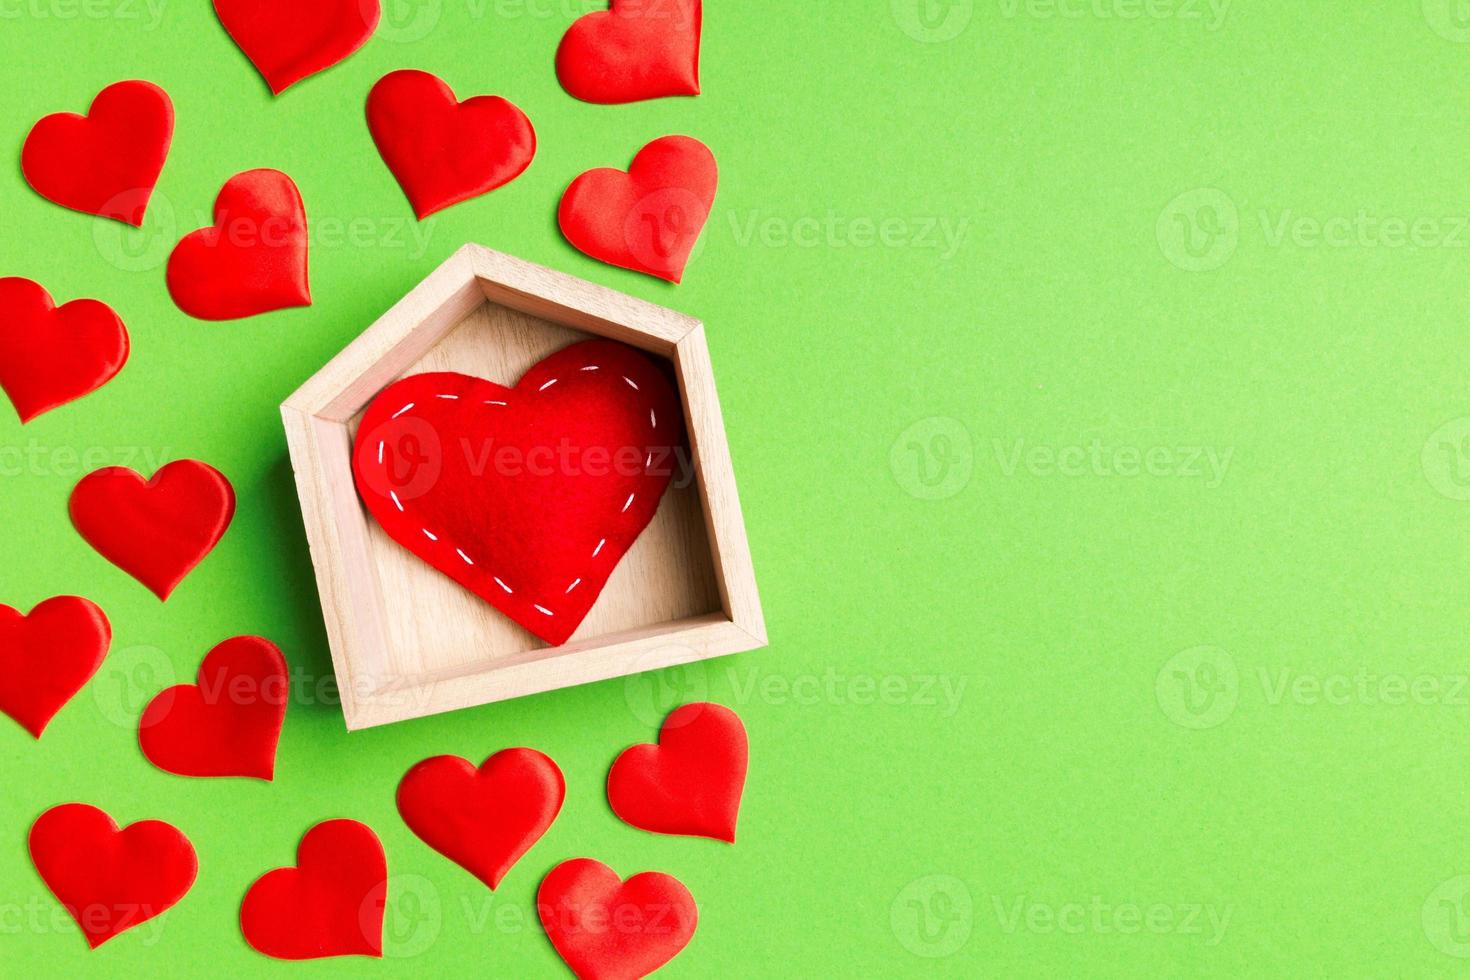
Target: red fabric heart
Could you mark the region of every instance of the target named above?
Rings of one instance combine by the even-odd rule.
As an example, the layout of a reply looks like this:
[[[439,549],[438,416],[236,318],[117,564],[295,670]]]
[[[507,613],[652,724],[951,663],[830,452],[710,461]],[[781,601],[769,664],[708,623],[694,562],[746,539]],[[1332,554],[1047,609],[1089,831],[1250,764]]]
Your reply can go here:
[[[47,411],[91,393],[113,378],[125,364],[130,351],[129,336],[121,320],[111,308],[96,300],[74,300],[57,309],[50,294],[38,284],[22,277],[0,278],[0,385],[11,399],[23,424]]]
[[[387,863],[380,840],[370,827],[353,820],[340,819],[317,824],[303,838],[297,851],[297,866],[274,869],[257,880],[246,893],[240,909],[240,927],[247,942],[259,952],[278,959],[299,960],[351,955],[382,957],[382,932],[387,883]]]
[[[725,706],[709,703],[694,703],[679,707],[664,720],[658,744],[640,744],[624,750],[610,769],[607,785],[609,804],[621,819],[633,826],[655,833],[707,837],[734,843],[740,803],[748,768],[748,737],[739,716]]]
[[[374,33],[381,17],[380,0],[213,0],[216,14],[227,32],[263,76],[276,96],[299,80],[337,64],[358,50]]]
[[[565,797],[564,777],[554,761],[542,753],[526,748],[511,748],[493,754],[477,770],[467,759],[443,755],[418,762],[403,778],[397,792],[397,808],[408,827],[429,846],[468,870],[494,891],[511,867],[539,840],[557,817]]]
[[[198,868],[196,853],[188,839],[175,826],[156,820],[137,822],[122,830],[104,811],[79,802],[52,807],[36,820],[29,833],[29,850],[33,864],[48,887],[82,929],[88,944],[94,949],[123,932],[163,913],[183,898],[195,881]]]
[[[597,104],[618,104],[670,96],[699,95],[699,55],[702,14],[702,0],[611,0],[610,10],[590,13],[575,21],[562,38],[556,57],[556,71],[565,90],[577,99]]]
[[[169,258],[166,277],[168,288],[177,306],[189,316],[211,321],[237,319],[280,309],[311,305],[308,270],[308,236],[304,204],[295,183],[284,173],[263,168],[235,175],[223,186],[214,206],[214,225],[190,233],[180,241]]]
[[[277,746],[287,706],[288,682],[287,665],[279,649],[269,641],[253,635],[232,638],[216,646],[204,659],[197,674],[197,685],[178,685],[160,692],[146,707],[140,719],[139,742],[144,755],[158,768],[180,775],[198,777],[247,777],[270,781],[273,777]]]
[[[589,256],[612,265],[679,282],[713,204],[718,178],[716,159],[702,142],[687,136],[665,136],[650,143],[636,154],[628,173],[609,168],[594,169],[576,177],[563,196],[558,214],[561,231],[572,245]]]
[[[107,467],[85,476],[72,491],[69,507],[73,526],[103,556],[166,600],[182,579],[208,555],[230,525],[236,502],[230,482],[210,465],[194,460],[179,460],[160,468],[150,481],[126,467]]]
[[[102,610],[89,600],[74,596],[61,596],[43,601],[26,616],[9,606],[0,605],[0,712],[7,714],[38,739],[60,709],[78,693],[100,668],[111,642],[111,627]]]
[[[174,110],[167,92],[148,81],[121,81],[102,90],[93,101],[86,116],[62,112],[44,117],[31,130],[22,149],[22,169],[27,182],[38,194],[64,207],[141,227],[150,197],[166,161],[174,126]]]
[[[613,870],[592,859],[582,858],[565,862],[551,871],[541,883],[537,898],[538,915],[552,945],[581,980],[637,980],[665,965],[688,944],[697,926],[698,909],[688,889],[672,875],[647,871],[622,882]]]
[[[530,164],[536,151],[536,137],[529,119],[516,105],[499,96],[478,96],[458,103],[451,88],[438,77],[424,71],[398,70],[383,77],[369,93],[366,110],[369,129],[383,159],[403,189],[420,220],[440,210],[484,194],[517,178]]]
[[[647,356],[621,343],[597,340],[574,344],[534,365],[513,389],[453,372],[413,375],[387,388],[370,404],[355,439],[354,474],[360,495],[381,526],[396,541],[552,645],[565,643],[588,613],[620,559],[651,520],[677,464],[684,431],[679,399],[668,379]]]

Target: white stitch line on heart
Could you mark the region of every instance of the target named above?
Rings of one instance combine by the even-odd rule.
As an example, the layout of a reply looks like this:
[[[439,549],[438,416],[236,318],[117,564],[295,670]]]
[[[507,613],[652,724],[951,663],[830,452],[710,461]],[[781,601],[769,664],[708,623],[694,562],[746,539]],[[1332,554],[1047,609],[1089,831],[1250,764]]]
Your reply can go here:
[[[393,414],[390,419],[396,419],[415,408],[415,402],[410,402]],[[515,591],[499,577],[492,575],[494,582],[509,595],[513,595]],[[404,506],[394,490],[389,490],[389,496],[400,513],[405,512]],[[600,539],[590,556],[596,559],[608,542],[605,537]],[[474,567],[475,563],[462,549],[455,547],[456,554],[468,565]],[[541,614],[551,617],[555,615],[554,611],[534,602],[532,607]],[[438,542],[440,537],[426,528],[419,529],[430,542]],[[498,400],[486,400],[481,403],[488,406],[506,407],[508,402]],[[620,512],[625,514],[636,498],[635,493],[629,495]],[[564,595],[569,594],[584,580],[579,576],[565,590]],[[559,379],[553,378],[538,388],[538,393],[546,390],[556,384]],[[377,463],[383,465],[384,442],[380,441],[378,446]],[[459,400],[460,396],[451,394],[437,394],[434,398],[446,400]],[[641,389],[630,377],[622,376],[623,380],[636,391]],[[650,421],[652,428],[657,429],[656,411],[650,408]],[[600,369],[600,365],[588,365],[579,370],[585,372],[594,372]],[[652,451],[645,458],[645,471],[652,467]]]

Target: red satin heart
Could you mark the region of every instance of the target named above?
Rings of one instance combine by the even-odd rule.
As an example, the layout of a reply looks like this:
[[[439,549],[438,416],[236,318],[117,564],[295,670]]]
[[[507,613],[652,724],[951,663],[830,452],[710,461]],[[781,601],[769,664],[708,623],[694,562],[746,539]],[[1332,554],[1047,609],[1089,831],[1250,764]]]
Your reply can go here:
[[[168,288],[177,306],[189,316],[210,321],[237,319],[280,309],[311,305],[308,270],[308,236],[304,204],[295,183],[284,173],[263,168],[235,175],[223,186],[214,206],[214,225],[190,233],[180,241],[169,258],[166,277]]]
[[[477,96],[458,103],[450,86],[435,76],[424,71],[398,70],[383,77],[369,93],[366,110],[369,129],[383,159],[403,189],[420,220],[440,210],[484,194],[515,179],[530,165],[536,150],[535,132],[528,118],[515,104],[498,96]]]
[[[213,0],[216,14],[227,32],[263,76],[276,96],[299,80],[337,64],[358,50],[374,33],[381,17],[380,0]]]
[[[204,658],[197,675],[197,685],[178,685],[160,692],[146,707],[140,719],[139,740],[143,754],[158,768],[180,775],[198,777],[246,777],[272,781],[278,742],[287,706],[288,684],[287,665],[279,649],[267,639],[244,635],[221,642]]]
[[[167,157],[174,126],[174,112],[170,98],[162,88],[147,81],[121,81],[102,90],[93,101],[86,116],[62,112],[44,117],[31,130],[22,149],[22,169],[27,182],[37,193],[63,207],[140,226]]]
[[[74,697],[97,672],[108,652],[112,628],[102,610],[90,601],[73,595],[46,599],[25,615],[8,606],[0,605],[0,712],[7,714],[38,739],[60,709]]]
[[[679,707],[664,720],[658,744],[639,744],[624,750],[610,769],[607,784],[608,802],[616,814],[630,825],[655,833],[706,837],[734,843],[740,803],[748,768],[748,737],[738,714],[723,706],[710,703],[694,703]]]
[[[29,833],[30,857],[42,879],[82,929],[89,946],[95,949],[122,932],[158,916],[177,903],[191,888],[197,876],[198,860],[190,841],[175,827],[157,820],[137,822],[122,830],[104,811],[79,802],[54,807],[38,817]]]
[[[274,869],[257,880],[246,893],[240,909],[240,927],[247,942],[259,952],[278,959],[299,960],[352,955],[382,957],[382,932],[387,883],[387,864],[381,843],[371,828],[354,820],[340,819],[317,824],[303,838],[297,851],[297,866]]]
[[[678,462],[676,450],[684,444],[680,401],[668,379],[647,356],[621,343],[597,340],[574,344],[534,365],[513,389],[457,373],[415,374],[387,388],[371,403],[355,438],[354,474],[359,494],[384,530],[396,541],[552,645],[566,643],[587,614],[620,559],[652,519]]]
[[[118,374],[128,358],[130,346],[126,327],[111,308],[97,300],[75,300],[57,308],[47,290],[29,279],[13,277],[0,279],[0,383],[14,405],[22,423],[98,389]]]
[[[179,460],[160,468],[150,481],[126,467],[107,467],[85,476],[72,491],[69,507],[73,526],[103,556],[166,600],[182,579],[208,555],[227,529],[234,515],[235,497],[229,481],[213,467],[195,460]]]
[[[564,776],[551,758],[528,748],[511,748],[493,754],[477,769],[467,760],[453,756],[439,756],[417,763],[403,778],[397,792],[397,807],[407,826],[426,844],[466,869],[494,890],[514,864],[542,837],[558,815],[565,796]]]
[[[688,944],[697,926],[698,909],[687,888],[672,875],[647,871],[622,882],[613,870],[592,859],[582,858],[565,862],[551,871],[541,883],[537,898],[537,913],[552,945],[581,980],[637,980],[665,965]]]
[[[574,97],[591,103],[618,104],[670,96],[699,95],[699,55],[702,14],[702,0],[611,0],[610,10],[590,13],[575,21],[563,36],[556,57],[556,71],[565,90]]]
[[[716,161],[704,143],[687,136],[665,136],[650,143],[636,154],[628,173],[609,168],[592,169],[576,178],[562,197],[558,214],[561,231],[572,245],[589,256],[612,265],[679,282],[713,204],[718,178]]]

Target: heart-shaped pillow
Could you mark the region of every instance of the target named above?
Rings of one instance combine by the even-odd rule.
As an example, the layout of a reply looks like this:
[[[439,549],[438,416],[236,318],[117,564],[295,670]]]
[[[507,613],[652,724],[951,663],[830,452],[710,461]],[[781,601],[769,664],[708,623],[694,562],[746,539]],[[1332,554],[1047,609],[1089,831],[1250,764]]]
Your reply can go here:
[[[186,836],[170,824],[155,820],[137,822],[122,830],[104,811],[86,804],[72,803],[53,807],[35,821],[29,835],[29,850],[34,865],[45,883],[79,925],[93,950],[117,935],[159,915],[178,902],[191,888],[199,872],[196,852]]]
[[[618,104],[671,96],[699,95],[699,58],[703,2],[694,0],[611,0],[610,10],[588,13],[573,23],[563,37],[556,55],[556,72],[565,90],[577,99],[600,104]]]
[[[70,517],[78,533],[104,557],[152,590],[162,600],[167,600],[179,583],[211,552],[231,523],[235,508],[234,490],[225,475],[198,460],[177,460],[159,469],[150,481],[127,467],[109,467],[89,473],[74,487],[69,502]]]
[[[24,423],[48,411],[93,392],[116,376],[127,360],[131,344],[124,324],[111,308],[97,300],[74,300],[58,308],[45,288],[27,278],[11,277],[0,279],[0,383]]]
[[[577,977],[592,980],[636,980],[658,970],[681,951],[691,939],[697,925],[698,909],[690,892],[678,879],[660,872],[643,872],[623,882],[612,869],[594,859],[578,858],[560,864],[545,877],[537,893],[537,913],[550,942]]]
[[[74,596],[60,596],[43,601],[25,615],[8,606],[0,605],[0,711],[10,716],[38,740],[59,710],[78,693],[100,668],[111,642],[111,627],[102,610],[89,600]]]
[[[281,309],[311,305],[308,269],[308,238],[305,206],[292,178],[276,170],[260,169],[237,174],[225,183],[216,199],[213,225],[189,233],[176,245],[167,263],[166,284],[179,310],[198,319],[214,321],[243,318]]]
[[[300,960],[353,955],[381,957],[384,913],[387,889],[386,858],[380,840],[371,828],[352,819],[337,819],[319,823],[306,833],[297,850],[297,866],[277,868],[263,875],[248,890],[239,909],[242,934],[252,948],[277,959]]]
[[[396,795],[399,812],[410,829],[430,846],[475,875],[493,891],[513,865],[539,840],[559,814],[565,795],[565,780],[555,762],[541,752],[526,748],[509,748],[493,754],[479,768],[457,756],[436,756],[416,764],[401,781]]]
[[[218,644],[204,659],[198,671],[196,684],[171,686],[158,694],[146,707],[139,721],[139,743],[144,755],[159,768],[178,775],[197,777],[244,777],[273,780],[277,746],[287,707],[289,678],[284,657],[274,643],[257,636],[239,636]]]
[[[516,105],[498,96],[478,96],[459,102],[446,82],[429,73],[415,70],[398,70],[383,77],[369,93],[366,110],[369,129],[383,159],[400,184],[420,220],[440,210],[484,194],[515,179],[530,165],[536,150],[535,132],[528,118]]]
[[[600,261],[679,283],[713,205],[719,176],[714,155],[703,143],[689,136],[673,135],[655,140],[639,150],[627,172],[605,167],[587,171],[572,181],[559,204],[558,223],[565,237],[575,248]]]
[[[299,80],[339,63],[359,49],[372,36],[381,18],[380,0],[214,0],[216,13],[227,32],[263,76],[274,94],[278,95]]]
[[[165,90],[148,81],[130,80],[109,85],[95,97],[86,116],[61,112],[40,119],[27,137],[22,152],[22,169],[27,182],[42,196],[66,208],[141,226],[150,197],[166,161],[174,126],[174,109]]]
[[[668,377],[645,354],[618,342],[595,340],[573,344],[533,366],[513,389],[458,373],[413,374],[382,391],[369,406],[356,436],[353,461],[356,486],[368,509],[393,539],[554,646],[567,641],[588,613],[620,559],[651,520],[672,477],[685,436],[679,399]]]
[[[658,744],[639,744],[624,751],[610,769],[607,785],[608,801],[614,812],[628,824],[655,833],[709,837],[734,844],[741,798],[748,770],[748,738],[743,723],[734,711],[714,703],[693,703],[679,707],[667,717],[661,729]]]

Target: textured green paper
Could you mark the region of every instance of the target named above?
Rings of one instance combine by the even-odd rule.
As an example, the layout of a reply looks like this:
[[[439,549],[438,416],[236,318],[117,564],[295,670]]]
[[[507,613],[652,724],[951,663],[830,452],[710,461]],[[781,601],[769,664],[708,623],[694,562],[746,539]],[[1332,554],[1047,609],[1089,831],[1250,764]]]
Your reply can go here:
[[[1470,687],[1470,308],[1470,28],[1448,0],[1372,4],[1238,0],[886,0],[842,3],[708,2],[702,97],[612,108],[578,104],[558,90],[551,61],[561,31],[591,0],[425,0],[389,3],[385,26],[359,55],[273,99],[202,0],[0,0],[0,274],[35,277],[62,301],[87,295],[114,304],[133,334],[133,360],[104,391],[24,427],[0,418],[0,600],[27,608],[48,595],[80,591],[105,607],[117,632],[109,663],[38,744],[0,723],[0,975],[126,977],[282,974],[238,936],[238,900],[319,818],[357,817],[381,833],[394,877],[385,961],[302,964],[302,976],[565,976],[531,916],[536,883],[560,859],[593,855],[625,874],[652,868],[678,874],[702,905],[699,932],[667,977],[1460,976],[1470,953]],[[680,308],[706,321],[773,645],[695,669],[595,685],[347,736],[331,696],[329,659],[276,407],[281,399],[467,239]],[[463,96],[497,92],[527,110],[541,139],[535,164],[512,185],[419,224],[373,149],[361,113],[371,83],[401,66],[438,72]],[[161,263],[232,173],[269,165],[297,179],[313,222],[313,308],[220,325],[189,321],[167,299]],[[183,780],[152,769],[137,751],[134,722],[148,696],[192,672],[214,642],[253,631],[279,642],[297,678],[275,784]],[[36,814],[69,799],[96,803],[124,821],[164,817],[188,832],[202,857],[198,885],[169,915],[91,953],[34,874],[23,841]],[[646,140],[677,131],[706,140],[723,170],[717,207],[682,288],[601,266],[570,249],[553,224],[559,192],[584,168],[625,164]],[[512,744],[549,752],[568,776],[564,814],[494,895],[409,835],[392,805],[397,778],[417,759],[445,751],[478,759]],[[116,462],[147,470],[180,455],[207,459],[235,481],[240,513],[223,544],[165,606],[93,553],[69,528],[64,500],[84,470]],[[30,123],[130,76],[163,84],[178,108],[178,136],[142,232],[57,209],[25,188],[16,161]],[[735,706],[750,727],[754,757],[737,847],[641,834],[611,816],[601,786],[616,751],[651,736],[664,710],[700,696]]]

